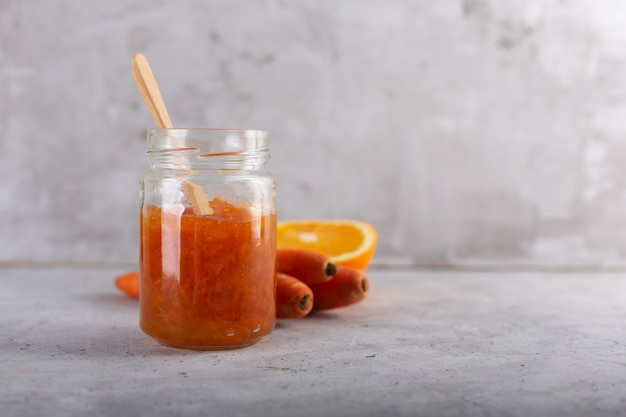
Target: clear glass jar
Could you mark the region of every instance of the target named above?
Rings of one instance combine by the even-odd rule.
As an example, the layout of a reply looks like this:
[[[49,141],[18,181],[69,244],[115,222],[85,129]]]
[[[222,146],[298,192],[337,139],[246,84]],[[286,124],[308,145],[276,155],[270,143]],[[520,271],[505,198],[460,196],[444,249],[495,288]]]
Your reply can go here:
[[[147,156],[152,166],[142,177],[140,226],[141,250],[140,325],[143,331],[164,345],[197,350],[227,349],[251,345],[273,330],[275,323],[275,272],[276,226],[275,181],[264,166],[269,157],[269,140],[266,132],[257,130],[219,129],[151,129],[148,133]]]

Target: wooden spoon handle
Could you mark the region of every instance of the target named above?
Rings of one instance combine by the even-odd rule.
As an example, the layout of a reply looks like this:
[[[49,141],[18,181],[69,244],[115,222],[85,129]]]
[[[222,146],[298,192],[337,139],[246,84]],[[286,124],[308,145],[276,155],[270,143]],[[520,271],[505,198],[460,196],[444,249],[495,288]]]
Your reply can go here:
[[[140,53],[136,53],[132,59],[132,72],[139,91],[157,126],[161,128],[171,128],[172,124],[157,84],[148,62],[144,55]]]

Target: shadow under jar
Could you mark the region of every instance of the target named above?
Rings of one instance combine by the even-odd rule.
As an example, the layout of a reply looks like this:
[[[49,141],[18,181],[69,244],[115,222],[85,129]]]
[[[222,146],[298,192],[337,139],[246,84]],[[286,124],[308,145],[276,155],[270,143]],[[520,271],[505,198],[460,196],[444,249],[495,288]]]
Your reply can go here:
[[[151,129],[148,133],[148,158],[152,166],[142,177],[140,225],[141,242],[140,257],[141,278],[140,297],[140,325],[143,331],[164,345],[195,350],[211,350],[237,348],[253,344],[272,331],[275,325],[275,285],[276,219],[275,182],[271,174],[264,168],[269,156],[269,140],[266,132],[257,130],[231,129]]]

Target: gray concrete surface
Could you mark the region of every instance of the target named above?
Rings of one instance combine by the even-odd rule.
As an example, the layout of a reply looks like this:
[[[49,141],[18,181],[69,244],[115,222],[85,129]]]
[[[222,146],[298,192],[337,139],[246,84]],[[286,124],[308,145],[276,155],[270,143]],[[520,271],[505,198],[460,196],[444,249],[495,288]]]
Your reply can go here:
[[[66,268],[41,269],[5,268],[0,270],[0,405],[2,417],[55,416],[324,416],[626,416],[626,282],[621,274],[518,273],[504,272],[469,273],[371,270],[372,294],[360,304],[295,321],[281,321],[274,332],[255,345],[240,350],[216,352],[192,352],[161,347],[138,330],[138,302],[124,297],[111,284],[117,270]]]
[[[272,132],[272,168],[278,179],[280,217],[345,217],[370,220],[381,232],[378,260],[396,259],[406,263],[466,265],[475,263],[621,265],[626,264],[626,140],[625,28],[626,6],[622,1],[464,0],[320,1],[316,0],[200,1],[109,0],[104,2],[0,0],[0,262],[29,261],[135,262],[137,255],[137,183],[145,167],[143,133],[152,123],[132,82],[130,56],[140,50],[150,59],[176,126],[230,126],[264,128]]]

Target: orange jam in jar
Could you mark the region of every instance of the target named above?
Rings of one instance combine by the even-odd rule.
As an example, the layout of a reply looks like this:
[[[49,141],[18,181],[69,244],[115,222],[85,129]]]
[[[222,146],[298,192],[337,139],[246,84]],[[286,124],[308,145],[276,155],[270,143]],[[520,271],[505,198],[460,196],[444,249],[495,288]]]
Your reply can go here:
[[[273,330],[275,323],[275,263],[276,241],[275,187],[273,177],[262,168],[269,157],[266,133],[261,131],[201,129],[151,129],[148,138],[148,155],[153,167],[144,175],[142,183],[142,205],[140,218],[141,250],[140,324],[143,331],[166,346],[201,350],[226,349],[246,346],[256,342]]]

